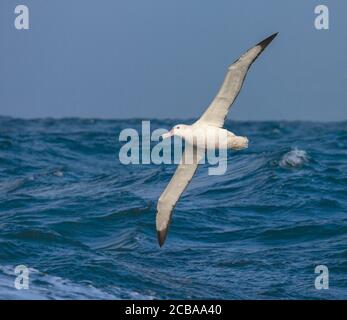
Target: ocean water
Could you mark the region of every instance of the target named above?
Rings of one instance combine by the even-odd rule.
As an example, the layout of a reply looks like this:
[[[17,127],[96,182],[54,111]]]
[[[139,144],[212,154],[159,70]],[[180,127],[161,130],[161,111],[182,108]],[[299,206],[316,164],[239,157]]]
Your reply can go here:
[[[188,299],[347,299],[347,122],[333,123],[285,122],[227,122],[226,127],[237,134],[246,136],[250,139],[249,149],[228,152],[228,170],[223,176],[207,176],[208,165],[201,165],[188,188],[177,205],[166,244],[159,249],[155,229],[156,202],[175,170],[176,165],[122,165],[117,157],[122,144],[118,140],[119,132],[126,127],[141,129],[141,120],[50,119],[24,120],[0,117],[0,299]],[[15,275],[14,268],[22,264],[29,268],[29,290],[17,290],[14,286]],[[315,286],[315,268],[319,265],[326,265],[329,271],[329,289],[317,290]],[[152,121],[152,128],[170,128],[176,121]]]

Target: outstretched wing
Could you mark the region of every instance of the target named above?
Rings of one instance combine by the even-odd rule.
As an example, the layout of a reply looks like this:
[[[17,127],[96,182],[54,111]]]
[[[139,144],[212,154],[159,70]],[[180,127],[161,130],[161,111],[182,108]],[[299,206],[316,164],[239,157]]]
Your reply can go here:
[[[157,205],[156,226],[159,245],[162,246],[165,241],[174,208],[181,195],[191,180],[203,155],[197,148],[190,146],[188,149],[186,144],[186,148],[182,156],[181,161],[169,183],[160,197]]]
[[[227,116],[230,107],[234,102],[240,91],[248,70],[252,64],[260,54],[276,36],[277,32],[256,45],[245,53],[235,62],[229,67],[224,81],[217,95],[208,108],[197,122],[203,122],[213,126],[222,127]]]

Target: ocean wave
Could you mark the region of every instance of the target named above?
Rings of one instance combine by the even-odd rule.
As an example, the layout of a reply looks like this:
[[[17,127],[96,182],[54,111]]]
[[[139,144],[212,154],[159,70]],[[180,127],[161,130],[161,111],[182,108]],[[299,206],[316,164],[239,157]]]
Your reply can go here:
[[[251,142],[248,149],[228,152],[227,172],[220,176],[208,176],[208,164],[201,165],[175,208],[166,245],[160,249],[157,243],[155,227],[156,206],[158,198],[175,172],[176,165],[141,164],[124,166],[119,162],[118,153],[122,144],[116,139],[123,128],[141,128],[141,120],[56,119],[41,119],[25,120],[0,117],[0,298],[35,299],[203,299],[236,299],[329,298],[342,299],[347,297],[347,284],[346,280],[347,202],[346,123],[274,122],[226,122],[226,127],[237,134],[247,136]],[[324,264],[332,268],[334,278],[328,293],[314,289],[314,265]],[[28,265],[31,271],[30,291],[13,289],[13,267],[20,264]],[[168,128],[175,124],[175,120],[154,120],[152,128]]]
[[[0,299],[6,299],[45,300],[50,299],[59,300],[66,299],[70,300],[77,299],[95,299],[110,300],[121,299],[125,297],[129,299],[152,299],[155,297],[142,295],[138,292],[124,289],[113,286],[107,289],[103,288],[101,289],[96,287],[91,283],[84,281],[77,283],[70,280],[40,272],[36,269],[32,268],[28,268],[29,274],[29,288],[20,290],[16,289],[14,283],[16,276],[14,272],[16,266],[0,266],[0,279],[1,283],[0,290]]]
[[[308,162],[308,156],[306,151],[295,148],[294,149],[290,151],[283,155],[283,156],[279,163],[281,167],[297,167],[301,166],[305,163]]]

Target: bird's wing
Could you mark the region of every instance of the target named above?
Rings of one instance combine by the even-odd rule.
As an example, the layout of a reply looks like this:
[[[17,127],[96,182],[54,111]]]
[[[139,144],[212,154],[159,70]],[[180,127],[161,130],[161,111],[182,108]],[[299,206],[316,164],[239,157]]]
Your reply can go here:
[[[230,107],[232,105],[239,93],[248,70],[252,64],[260,54],[276,36],[277,32],[256,45],[245,53],[229,67],[224,81],[218,93],[208,108],[197,122],[202,122],[211,125],[219,127],[223,126]]]
[[[159,244],[161,246],[164,244],[167,234],[173,211],[174,208],[181,195],[191,180],[203,155],[196,147],[191,146],[187,149],[187,145],[179,165],[169,183],[160,197],[157,205],[156,226]]]

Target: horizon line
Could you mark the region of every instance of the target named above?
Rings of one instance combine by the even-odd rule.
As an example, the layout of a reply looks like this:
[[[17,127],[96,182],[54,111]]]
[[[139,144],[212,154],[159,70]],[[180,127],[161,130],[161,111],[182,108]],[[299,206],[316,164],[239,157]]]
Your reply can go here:
[[[63,116],[59,117],[53,116],[26,117],[18,117],[0,114],[0,118],[6,118],[16,120],[32,121],[39,120],[68,120],[75,119],[86,120],[109,121],[127,121],[131,120],[147,121],[151,120],[154,121],[195,121],[199,118],[174,118],[169,117],[167,118],[163,117],[159,118],[143,117],[144,118],[136,117],[132,117],[116,118],[108,117],[76,116]],[[243,119],[226,119],[226,122],[232,121],[237,122],[299,122],[322,123],[337,123],[346,122],[347,119],[339,120],[320,120],[298,119],[262,119],[257,120],[251,119],[247,120]]]

